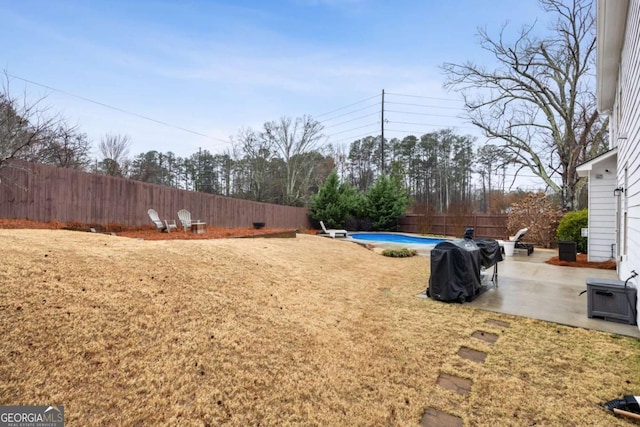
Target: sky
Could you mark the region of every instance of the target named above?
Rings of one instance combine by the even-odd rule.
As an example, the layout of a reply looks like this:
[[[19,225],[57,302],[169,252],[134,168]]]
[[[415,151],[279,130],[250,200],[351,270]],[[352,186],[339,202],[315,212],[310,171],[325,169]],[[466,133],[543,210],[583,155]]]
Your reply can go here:
[[[402,137],[447,128],[479,138],[478,144],[487,143],[478,130],[464,120],[460,95],[443,89],[442,63],[474,61],[491,65],[491,58],[478,46],[477,29],[483,27],[496,36],[507,22],[506,35],[514,34],[524,25],[538,21],[537,30],[546,31],[545,16],[536,0],[393,0],[273,0],[269,1],[161,0],[91,0],[0,0],[0,67],[8,76],[12,95],[26,94],[34,100],[45,96],[44,103],[86,133],[95,146],[107,134],[129,135],[131,142],[130,155],[154,150],[186,157],[202,149],[218,154],[232,148],[231,140],[242,129],[260,130],[264,123],[284,117],[311,116],[322,123],[327,142],[342,146],[362,136],[380,134],[381,93],[385,90],[385,138]],[[519,179],[523,188],[539,186],[539,179]]]

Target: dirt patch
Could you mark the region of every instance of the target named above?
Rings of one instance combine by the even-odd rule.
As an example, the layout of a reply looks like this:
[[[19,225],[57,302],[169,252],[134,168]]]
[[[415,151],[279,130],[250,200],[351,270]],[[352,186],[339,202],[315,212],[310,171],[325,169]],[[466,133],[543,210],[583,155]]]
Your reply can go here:
[[[558,256],[555,256],[544,262],[548,264],[559,266],[576,267],[616,270],[616,265],[615,261],[593,262],[587,261],[587,254],[577,254],[575,262],[564,261],[560,261]]]

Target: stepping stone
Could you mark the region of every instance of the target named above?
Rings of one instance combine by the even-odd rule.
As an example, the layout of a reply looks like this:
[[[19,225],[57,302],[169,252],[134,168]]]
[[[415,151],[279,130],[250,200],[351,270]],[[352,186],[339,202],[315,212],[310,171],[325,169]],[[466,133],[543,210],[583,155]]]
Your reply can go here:
[[[479,363],[484,363],[484,362],[488,354],[477,350],[471,349],[467,347],[461,347],[457,354],[461,357],[468,360]]]
[[[486,324],[507,328],[510,326],[510,323],[498,320],[492,319],[488,319],[485,321],[485,325]]]
[[[469,394],[471,388],[472,382],[471,380],[452,375],[441,373],[437,380],[437,384],[445,389],[454,391],[461,395],[465,395]]]
[[[498,335],[482,331],[475,331],[471,336],[474,338],[479,339],[488,343],[491,344],[495,343],[499,337]]]
[[[456,416],[437,410],[433,408],[428,408],[423,415],[420,424],[423,427],[462,427],[463,425],[462,419]]]

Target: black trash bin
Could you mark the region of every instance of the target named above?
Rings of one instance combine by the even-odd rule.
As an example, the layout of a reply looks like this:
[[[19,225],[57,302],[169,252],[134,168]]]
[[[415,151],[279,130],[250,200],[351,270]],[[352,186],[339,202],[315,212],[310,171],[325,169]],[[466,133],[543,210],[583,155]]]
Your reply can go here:
[[[577,253],[577,243],[573,241],[559,241],[558,243],[559,257],[559,261],[563,261],[574,262],[576,261]]]

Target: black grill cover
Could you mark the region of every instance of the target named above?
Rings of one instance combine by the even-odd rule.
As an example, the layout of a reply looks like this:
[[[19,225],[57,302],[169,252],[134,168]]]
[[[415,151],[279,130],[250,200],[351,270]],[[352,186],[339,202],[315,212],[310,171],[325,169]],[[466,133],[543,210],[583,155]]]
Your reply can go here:
[[[431,272],[428,293],[433,299],[443,301],[462,301],[477,294],[481,285],[480,269],[482,256],[480,249],[474,240],[464,239],[456,241],[445,241],[438,244],[431,250]]]
[[[491,267],[503,260],[502,253],[498,241],[492,239],[485,238],[481,239],[475,239],[473,240],[480,249],[480,258],[481,266],[485,268]]]

